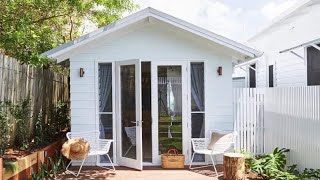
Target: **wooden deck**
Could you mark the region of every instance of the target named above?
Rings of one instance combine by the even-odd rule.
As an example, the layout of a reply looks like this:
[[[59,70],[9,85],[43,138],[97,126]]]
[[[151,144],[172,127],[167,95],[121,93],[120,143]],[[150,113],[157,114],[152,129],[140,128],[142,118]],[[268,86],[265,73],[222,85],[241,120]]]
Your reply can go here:
[[[75,179],[84,180],[97,179],[102,180],[106,179],[115,180],[150,180],[194,180],[214,180],[223,179],[222,166],[217,166],[219,174],[219,177],[216,176],[213,170],[213,167],[209,167],[198,169],[189,170],[188,168],[183,169],[179,170],[166,170],[159,167],[145,167],[143,171],[139,171],[132,169],[121,167],[116,167],[116,172],[98,167],[84,167],[77,179],[73,175],[64,173],[59,175],[57,179],[60,180],[68,180]]]

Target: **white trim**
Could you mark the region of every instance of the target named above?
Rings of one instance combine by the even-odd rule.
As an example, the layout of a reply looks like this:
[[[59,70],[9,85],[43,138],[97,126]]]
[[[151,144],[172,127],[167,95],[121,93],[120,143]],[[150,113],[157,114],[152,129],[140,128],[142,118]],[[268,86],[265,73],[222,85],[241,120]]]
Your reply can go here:
[[[298,48],[303,47],[312,46],[320,42],[320,38],[318,39],[317,39],[307,42],[301,44],[287,49],[281,51],[278,53],[283,53],[294,50]]]
[[[297,53],[292,50],[290,51],[289,52],[297,57],[302,60],[305,61],[305,57],[303,57]]]
[[[249,66],[256,63],[259,59],[258,58],[251,60],[237,65],[233,67],[236,68],[240,68],[243,69],[240,67]]]
[[[47,56],[51,58],[57,58],[63,54],[67,53],[71,50],[101,37],[116,31],[124,27],[142,20],[146,18],[151,17],[165,22],[174,26],[178,27],[195,34],[226,47],[230,48],[242,54],[251,58],[260,57],[262,53],[254,49],[224,37],[217,34],[204,29],[182,20],[167,14],[157,10],[149,7],[115,22],[107,26],[100,28],[93,32],[80,37],[68,43],[62,45],[56,48],[50,50],[42,54],[42,56]],[[57,59],[57,62],[61,62],[66,59]]]

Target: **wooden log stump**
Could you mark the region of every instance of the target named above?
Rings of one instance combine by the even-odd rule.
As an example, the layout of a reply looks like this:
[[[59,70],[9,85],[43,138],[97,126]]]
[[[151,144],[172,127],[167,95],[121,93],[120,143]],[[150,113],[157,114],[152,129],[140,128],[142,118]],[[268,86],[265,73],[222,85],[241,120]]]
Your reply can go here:
[[[226,180],[245,180],[245,158],[243,154],[235,153],[225,153],[224,156],[224,178]]]

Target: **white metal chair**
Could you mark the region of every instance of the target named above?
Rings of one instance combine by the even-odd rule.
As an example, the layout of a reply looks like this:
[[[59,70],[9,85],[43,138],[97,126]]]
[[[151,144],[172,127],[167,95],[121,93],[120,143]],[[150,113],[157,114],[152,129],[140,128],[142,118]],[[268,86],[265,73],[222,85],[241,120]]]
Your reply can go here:
[[[66,135],[68,140],[72,138],[82,138],[89,142],[90,146],[90,150],[88,154],[88,156],[95,156],[106,155],[108,158],[112,166],[114,172],[115,170],[115,168],[108,153],[109,153],[110,148],[111,144],[114,141],[111,139],[101,139],[99,138],[100,132],[98,131],[88,131],[86,132],[68,132]],[[77,173],[73,172],[74,171],[69,170],[69,168],[72,162],[69,163],[66,168],[66,171],[72,174],[77,177],[79,175],[83,165],[85,161],[85,158],[81,163],[81,164]],[[106,167],[101,167],[104,168]]]
[[[132,126],[134,127],[125,127],[125,131],[129,139],[131,144],[130,146],[124,155],[125,156],[128,154],[133,146],[136,146],[136,126]]]
[[[191,140],[193,151],[193,153],[189,167],[189,169],[192,169],[192,164],[195,154],[200,154],[209,155],[211,159],[216,175],[218,176],[217,170],[215,166],[214,158],[216,155],[220,155],[223,154],[229,150],[234,147],[235,143],[235,139],[237,134],[236,132],[232,132],[228,133],[224,132],[223,134],[227,134],[225,135],[232,133],[232,135],[230,139],[228,138],[222,138],[220,139],[214,144],[213,149],[208,149],[209,138],[192,138]],[[208,166],[204,166],[202,167],[206,167]],[[212,132],[210,135],[211,136]]]

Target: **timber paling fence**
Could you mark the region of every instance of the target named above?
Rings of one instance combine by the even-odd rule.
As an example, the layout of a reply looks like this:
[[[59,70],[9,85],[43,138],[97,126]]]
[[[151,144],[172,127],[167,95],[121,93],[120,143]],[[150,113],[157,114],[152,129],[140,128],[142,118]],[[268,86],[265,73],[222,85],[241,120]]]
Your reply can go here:
[[[300,169],[307,168],[320,168],[320,86],[310,86],[306,87],[290,87],[268,88],[255,88],[257,89],[248,88],[234,89],[234,116],[235,128],[239,135],[236,142],[236,148],[245,150],[257,155],[273,151],[275,147],[291,149],[288,153],[288,165],[297,164]]]
[[[69,102],[69,88],[68,77],[54,71],[50,69],[38,68],[32,67],[25,64],[21,64],[13,58],[8,57],[4,55],[0,55],[0,101],[4,102],[6,101],[10,101],[14,104],[21,104],[22,101],[29,99],[30,101],[30,107],[31,111],[30,118],[32,122],[30,122],[30,129],[31,133],[34,123],[34,119],[38,113],[43,112],[43,117],[48,121],[52,111],[51,111],[57,103],[58,101]],[[12,136],[11,140],[13,140],[14,134],[16,132],[12,132]],[[13,118],[10,118],[12,123],[14,126]]]

